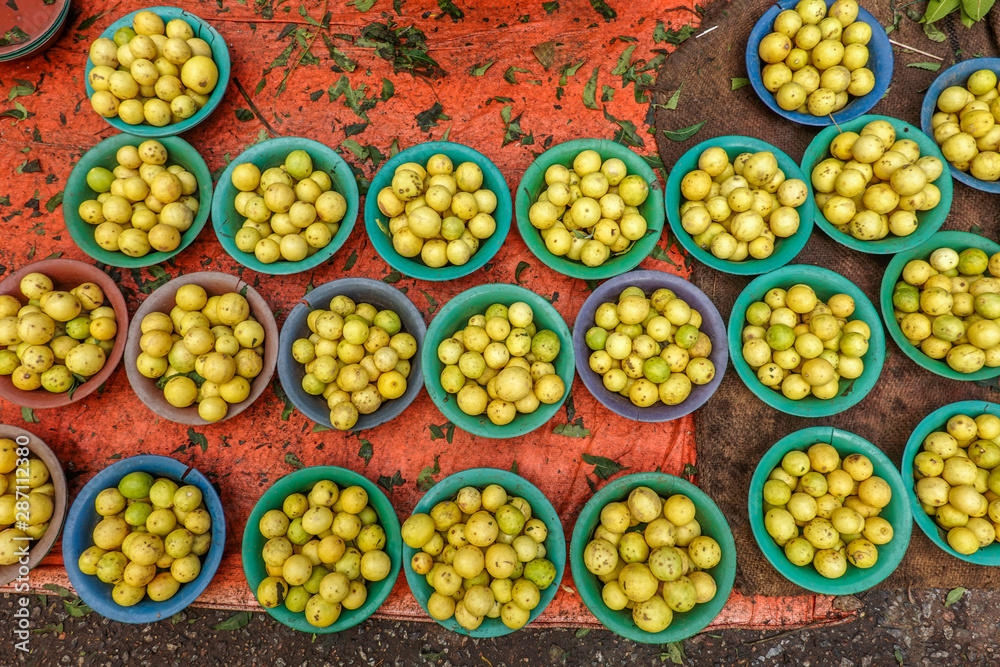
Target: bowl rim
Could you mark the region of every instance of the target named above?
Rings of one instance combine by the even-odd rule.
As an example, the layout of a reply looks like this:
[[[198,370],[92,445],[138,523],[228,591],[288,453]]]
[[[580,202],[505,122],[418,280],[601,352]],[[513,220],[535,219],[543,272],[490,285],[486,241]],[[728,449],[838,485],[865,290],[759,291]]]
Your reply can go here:
[[[53,496],[54,502],[52,518],[42,537],[32,541],[27,566],[29,570],[34,568],[49,554],[62,532],[69,504],[68,499],[68,487],[62,465],[54,451],[46,442],[28,430],[12,425],[0,424],[0,437],[16,441],[21,437],[25,437],[29,440],[27,446],[30,452],[45,463],[50,475],[50,480],[55,490]],[[7,585],[22,576],[19,562],[10,565],[0,566],[0,586]]]
[[[142,257],[131,257],[119,252],[111,252],[102,248],[88,249],[82,241],[93,241],[93,233],[96,226],[90,225],[81,219],[78,212],[79,205],[88,198],[87,192],[97,196],[86,183],[86,172],[125,145],[137,146],[146,140],[142,137],[126,133],[110,135],[88,150],[74,166],[67,180],[62,210],[64,223],[77,247],[94,260],[118,268],[144,268],[169,260],[190,246],[200,233],[208,220],[213,194],[211,175],[204,160],[193,146],[179,136],[162,137],[157,140],[167,148],[168,156],[171,151],[179,150],[185,153],[184,158],[167,161],[185,167],[195,176],[198,186],[199,209],[190,228],[181,235],[181,242],[176,249],[166,252],[152,250]]]
[[[227,254],[234,260],[245,267],[265,275],[290,275],[316,269],[329,260],[341,249],[353,231],[358,213],[359,193],[354,175],[345,160],[331,148],[315,140],[302,137],[275,137],[249,147],[231,161],[219,177],[211,207],[213,226],[217,239]],[[259,166],[274,161],[265,157],[268,152],[286,149],[290,152],[299,149],[307,151],[315,164],[317,156],[333,165],[331,176],[333,188],[346,199],[347,209],[340,223],[340,228],[329,244],[312,255],[297,262],[281,260],[268,264],[260,262],[253,253],[244,253],[236,247],[234,237],[226,234],[230,227],[230,214],[237,215],[230,200],[235,198],[231,177],[236,165],[249,162]]]
[[[536,157],[525,171],[517,185],[514,207],[514,214],[518,231],[531,253],[545,265],[556,272],[569,277],[587,280],[603,280],[632,270],[651,254],[662,234],[665,224],[665,220],[660,182],[656,174],[644,158],[627,146],[610,140],[593,138],[581,138],[562,142],[552,146]],[[538,230],[532,226],[528,218],[532,195],[528,190],[528,181],[543,178],[545,169],[553,164],[571,163],[576,154],[587,149],[594,150],[600,154],[620,159],[626,164],[629,175],[636,174],[645,179],[649,187],[649,195],[640,207],[647,207],[647,234],[635,242],[630,249],[596,267],[589,267],[581,263],[553,255],[545,249]]]
[[[495,283],[475,286],[456,295],[437,311],[425,335],[425,342],[420,351],[424,385],[436,408],[454,424],[471,435],[494,439],[513,438],[533,431],[547,423],[555,415],[571,393],[575,371],[575,357],[572,338],[565,320],[547,300],[524,287],[503,283]],[[484,417],[467,415],[457,408],[456,402],[442,389],[439,377],[433,377],[433,369],[440,363],[437,358],[437,347],[455,323],[446,320],[458,318],[457,312],[471,300],[487,294],[495,294],[495,302],[508,304],[517,301],[528,303],[536,314],[541,310],[556,323],[552,329],[561,341],[559,356],[569,355],[568,362],[562,372],[556,369],[565,386],[564,396],[553,404],[541,404],[532,414],[518,414],[511,423],[501,426],[495,425]]]
[[[547,530],[545,559],[549,560],[556,569],[556,575],[551,585],[540,591],[540,603],[532,610],[526,627],[536,620],[550,604],[562,582],[566,566],[566,540],[560,517],[546,495],[532,482],[518,474],[496,468],[478,467],[459,471],[447,476],[432,486],[418,501],[411,514],[428,513],[436,503],[453,496],[464,486],[471,486],[482,489],[487,483],[499,485],[509,492],[522,484],[522,496],[534,496],[529,500],[533,518],[543,517]],[[462,628],[453,617],[443,621],[434,619],[440,625],[458,634],[481,638],[503,637],[517,631],[506,627],[499,619],[484,619],[479,628],[471,631]],[[410,592],[426,614],[430,588],[423,575],[416,574],[411,567],[404,567],[404,573]],[[404,542],[402,546],[402,557],[408,562],[418,550],[408,546]]]
[[[381,585],[378,595],[367,597],[365,603],[357,609],[343,611],[337,621],[324,628],[312,626],[306,621],[303,613],[290,611],[285,607],[263,608],[271,617],[286,626],[299,631],[323,634],[342,631],[359,624],[371,616],[383,603],[395,586],[402,561],[400,547],[401,542],[400,522],[390,501],[383,491],[364,476],[349,469],[331,465],[320,465],[301,468],[278,478],[268,487],[256,502],[249,516],[241,541],[241,559],[245,578],[256,602],[256,589],[266,576],[261,557],[251,548],[260,519],[269,509],[280,509],[280,503],[264,502],[288,494],[310,488],[321,479],[329,479],[336,482],[339,488],[356,485],[364,488],[386,534],[386,552],[390,551],[391,567],[389,575],[379,582],[368,582],[372,586]],[[394,542],[396,549],[389,549]],[[347,485],[341,480],[349,480]]]
[[[7,62],[17,60],[34,54],[50,44],[56,34],[62,30],[69,12],[70,4],[69,0],[55,0],[63,4],[52,23],[48,26],[35,38],[21,44],[20,47],[0,54],[0,62]]]
[[[913,461],[928,434],[943,427],[950,418],[956,415],[974,413],[1000,415],[1000,405],[982,400],[966,400],[947,404],[931,412],[919,422],[907,440],[899,468],[915,522],[925,536],[944,552],[958,559],[978,565],[991,566],[1000,565],[1000,544],[995,542],[971,555],[961,554],[953,549],[942,536],[943,531],[922,511],[917,511],[921,506],[915,492],[915,480],[913,474]]]
[[[808,180],[795,160],[779,148],[756,138],[736,135],[725,135],[705,140],[687,150],[677,161],[671,170],[664,193],[666,215],[675,239],[691,255],[703,264],[719,271],[736,275],[755,275],[767,273],[787,265],[804,249],[812,233],[815,214],[815,201]],[[738,262],[720,259],[698,246],[682,226],[678,206],[671,205],[676,197],[679,204],[681,182],[685,174],[679,166],[690,161],[697,162],[695,157],[708,148],[714,146],[723,147],[727,152],[766,151],[773,153],[787,178],[798,178],[807,184],[807,200],[796,210],[800,218],[800,228],[791,237],[780,239],[775,245],[775,251],[770,257],[762,259],[749,259]]]
[[[614,400],[617,394],[613,394],[604,387],[599,375],[589,368],[589,359],[575,354],[576,371],[586,388],[604,407],[618,415],[637,422],[662,422],[680,418],[696,410],[709,400],[718,388],[727,369],[729,353],[725,322],[709,298],[694,284],[678,276],[655,270],[640,270],[623,274],[607,281],[590,293],[578,312],[572,331],[574,349],[588,349],[585,340],[588,329],[594,325],[590,306],[614,299],[620,290],[637,282],[648,281],[672,290],[680,298],[693,301],[700,300],[696,309],[710,325],[723,334],[712,341],[712,352],[709,356],[716,368],[716,374],[694,400],[689,397],[676,406],[667,406],[659,402],[651,407],[664,414],[653,414],[648,408],[641,408],[630,403]]]
[[[825,595],[850,595],[872,588],[890,575],[898,566],[905,554],[911,537],[913,520],[909,501],[901,478],[894,464],[882,450],[859,435],[833,427],[809,427],[789,434],[774,443],[760,459],[755,469],[748,491],[748,514],[755,542],[772,567],[787,580],[813,593]],[[894,499],[898,502],[899,519],[893,523],[893,536],[891,542],[897,545],[889,554],[880,554],[875,566],[869,569],[849,568],[847,573],[856,572],[857,580],[852,582],[843,581],[847,574],[837,579],[825,579],[809,566],[794,566],[784,555],[783,549],[777,546],[767,533],[763,523],[762,496],[764,483],[772,468],[780,462],[782,455],[793,450],[802,451],[810,445],[821,442],[833,445],[839,451],[860,451],[871,460],[878,474],[890,485]],[[806,581],[814,576],[814,583],[806,586]]]
[[[940,190],[941,199],[938,205],[927,211],[918,211],[919,225],[915,232],[905,237],[890,236],[874,241],[863,241],[839,231],[828,221],[820,208],[815,206],[815,222],[832,240],[856,251],[868,254],[893,254],[917,247],[937,232],[945,221],[953,203],[952,170],[936,143],[916,126],[894,117],[874,114],[867,114],[843,123],[839,127],[831,125],[825,128],[811,140],[803,155],[800,170],[811,173],[814,167],[829,156],[829,146],[833,137],[844,131],[855,131],[870,122],[881,120],[889,122],[896,131],[898,140],[900,132],[914,132],[909,138],[918,144],[922,154],[938,158],[944,167],[942,174],[934,183]],[[810,179],[806,184],[815,198],[814,188]]]
[[[195,426],[217,424],[236,416],[256,402],[270,383],[277,361],[279,336],[273,313],[267,303],[253,287],[237,276],[215,271],[205,271],[179,275],[154,290],[143,302],[134,315],[128,332],[126,371],[130,386],[145,406],[161,418],[178,423]],[[156,381],[140,374],[135,363],[140,351],[141,323],[145,316],[154,312],[170,312],[158,310],[154,301],[164,295],[175,295],[179,288],[188,284],[200,284],[207,276],[215,280],[235,280],[234,292],[246,290],[245,297],[250,304],[251,312],[266,330],[271,329],[271,335],[266,336],[264,344],[263,364],[260,374],[250,382],[250,393],[244,401],[229,406],[226,416],[217,422],[209,422],[199,417],[196,404],[183,408],[176,408],[166,403],[161,391],[155,388]],[[149,393],[158,397],[155,401],[147,400]]]
[[[207,33],[205,40],[212,48],[212,59],[217,66],[219,77],[206,105],[191,117],[178,123],[173,123],[160,127],[145,124],[129,125],[116,116],[112,118],[101,117],[110,125],[120,132],[128,133],[146,138],[159,138],[177,135],[185,132],[200,124],[215,111],[225,94],[231,74],[231,60],[228,46],[219,32],[205,20],[189,11],[177,6],[160,6],[144,7],[119,17],[101,33],[100,37],[111,38],[118,29],[124,27],[131,27],[134,16],[141,11],[150,11],[167,20],[181,18],[190,24],[199,36],[203,30]],[[94,91],[89,81],[89,73],[94,66],[88,56],[85,64],[84,81],[87,97],[93,96]]]
[[[621,636],[638,642],[656,644],[680,641],[700,633],[719,615],[729,599],[735,579],[737,560],[735,541],[728,520],[713,500],[701,489],[681,477],[661,472],[645,472],[628,474],[611,481],[595,493],[586,503],[581,511],[580,517],[599,506],[618,500],[624,500],[630,491],[640,486],[652,487],[670,485],[674,487],[669,495],[680,494],[688,496],[696,506],[696,517],[708,515],[728,529],[720,535],[708,535],[718,542],[722,551],[720,563],[711,569],[717,586],[716,594],[710,601],[697,606],[707,608],[711,617],[703,624],[693,630],[681,630],[673,623],[660,633],[648,633],[635,626],[628,611],[612,611],[604,605],[600,593],[595,590],[595,578],[585,567],[583,555],[587,543],[598,521],[594,521],[587,526],[578,518],[574,526],[570,548],[571,569],[578,592],[584,603],[605,628]],[[595,510],[594,517],[600,517]]]
[[[501,171],[491,159],[471,146],[451,141],[428,141],[416,144],[399,152],[382,165],[374,176],[368,191],[374,196],[367,196],[363,213],[365,230],[378,255],[393,269],[406,276],[429,281],[448,281],[469,275],[480,269],[494,257],[506,239],[510,231],[513,208],[509,187]],[[492,190],[497,199],[497,206],[492,215],[496,223],[494,234],[480,242],[480,249],[463,265],[449,265],[439,268],[429,267],[414,258],[405,258],[396,252],[387,234],[378,224],[382,215],[377,203],[377,193],[391,181],[391,177],[397,167],[407,162],[421,161],[421,156],[428,154],[442,153],[461,160],[475,162],[484,173],[484,189],[487,172],[490,179],[502,185],[499,192]]]
[[[787,111],[778,106],[772,94],[764,87],[761,75],[761,61],[757,52],[758,44],[771,29],[774,19],[781,11],[795,7],[797,0],[778,0],[755,23],[748,39],[745,57],[745,64],[752,87],[760,100],[772,111],[789,121],[808,126],[823,127],[848,121],[866,113],[876,106],[889,88],[894,62],[892,48],[884,29],[875,17],[863,7],[859,7],[857,21],[868,23],[872,29],[872,37],[868,45],[870,52],[877,51],[878,57],[887,59],[883,66],[873,70],[875,77],[875,86],[869,94],[852,99],[844,108],[830,116],[819,117]],[[836,0],[825,0],[829,9]]]
[[[33,272],[45,273],[55,266],[64,266],[73,270],[83,278],[77,285],[83,282],[94,282],[102,289],[105,299],[115,312],[118,332],[111,353],[107,355],[104,367],[75,390],[70,398],[69,393],[55,394],[36,390],[28,392],[14,388],[7,377],[0,381],[0,397],[16,404],[25,406],[26,395],[31,395],[30,406],[33,410],[62,407],[81,400],[100,388],[110,379],[122,358],[125,350],[129,325],[128,309],[123,295],[115,282],[108,275],[97,267],[81,261],[67,258],[51,258],[29,263],[0,280],[0,294],[20,294],[18,285],[22,277]]]
[[[201,572],[195,580],[186,584],[172,597],[162,602],[155,602],[146,597],[137,606],[123,607],[110,600],[110,593],[105,597],[96,595],[94,589],[98,587],[109,592],[112,585],[101,582],[94,576],[82,574],[78,565],[79,555],[83,552],[82,544],[92,541],[75,532],[70,533],[71,537],[62,541],[62,552],[65,569],[76,594],[90,607],[102,616],[111,620],[132,624],[150,623],[166,619],[193,604],[209,584],[214,576],[225,550],[226,526],[224,509],[218,493],[205,475],[195,468],[168,456],[141,454],[122,459],[101,470],[85,484],[74,500],[67,515],[66,525],[76,530],[87,521],[83,516],[84,511],[92,511],[94,498],[102,490],[118,483],[126,474],[135,471],[151,472],[147,468],[156,466],[158,476],[167,476],[174,480],[197,486],[201,490],[212,519],[212,541],[209,551],[202,557]],[[139,607],[147,603],[153,605],[152,609]]]
[[[360,277],[343,277],[323,284],[303,295],[291,310],[282,325],[279,340],[278,363],[278,375],[282,388],[297,410],[314,422],[333,429],[329,409],[321,398],[309,395],[302,391],[300,382],[293,375],[293,365],[299,365],[291,355],[291,348],[296,339],[309,331],[306,323],[310,311],[321,307],[346,289],[352,291],[367,289],[402,312],[398,314],[405,327],[401,332],[408,333],[416,339],[417,351],[411,358],[411,368],[406,390],[400,398],[394,399],[370,415],[360,415],[358,423],[347,432],[355,432],[374,427],[396,418],[409,407],[419,394],[423,384],[420,349],[421,350],[427,329],[421,313],[407,296],[394,287],[381,281]],[[399,304],[395,303],[393,295],[398,295]]]
[[[920,111],[920,124],[922,131],[933,139],[933,131],[931,127],[931,120],[935,111],[937,98],[941,91],[949,85],[953,85],[960,80],[967,80],[968,74],[979,69],[990,69],[1000,75],[1000,58],[983,57],[960,61],[944,70],[939,72],[924,95]],[[952,174],[955,179],[974,189],[992,193],[1000,193],[1000,180],[991,182],[978,179],[966,173],[956,169],[952,169]],[[948,161],[943,162],[950,168]]]
[[[966,381],[980,381],[1000,376],[1000,367],[994,368],[984,367],[973,373],[961,373],[951,368],[946,362],[929,358],[908,343],[895,319],[892,298],[892,291],[906,263],[919,257],[929,256],[930,251],[924,251],[931,246],[941,247],[956,244],[964,248],[975,247],[986,250],[990,253],[1000,252],[1000,245],[985,237],[968,232],[954,231],[938,231],[920,245],[894,255],[886,268],[881,282],[879,295],[880,307],[889,335],[903,353],[919,366],[937,375],[955,380]]]
[[[753,295],[762,294],[761,287],[780,281],[831,281],[841,293],[846,293],[854,299],[856,307],[855,314],[870,327],[869,351],[864,355],[865,365],[862,375],[849,383],[846,389],[833,399],[819,400],[810,396],[798,401],[794,401],[777,392],[764,388],[741,354],[732,353],[731,357],[735,370],[746,387],[763,402],[774,408],[787,414],[803,417],[823,417],[838,414],[854,406],[866,397],[877,382],[883,369],[886,351],[885,334],[876,308],[860,288],[838,273],[822,267],[809,265],[788,265],[773,272],[759,276],[741,291],[730,314],[728,332],[730,349],[742,349],[741,338],[746,308],[757,299]],[[859,310],[868,310],[870,317],[863,318],[858,314]]]

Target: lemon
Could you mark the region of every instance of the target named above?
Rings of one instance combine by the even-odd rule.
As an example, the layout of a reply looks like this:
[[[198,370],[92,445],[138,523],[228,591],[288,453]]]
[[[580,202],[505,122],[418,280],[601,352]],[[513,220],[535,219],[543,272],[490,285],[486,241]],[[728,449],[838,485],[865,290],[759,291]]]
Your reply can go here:
[[[123,496],[128,499],[136,500],[148,497],[150,489],[154,482],[154,478],[148,473],[140,471],[136,471],[128,474],[119,482],[118,489]]]

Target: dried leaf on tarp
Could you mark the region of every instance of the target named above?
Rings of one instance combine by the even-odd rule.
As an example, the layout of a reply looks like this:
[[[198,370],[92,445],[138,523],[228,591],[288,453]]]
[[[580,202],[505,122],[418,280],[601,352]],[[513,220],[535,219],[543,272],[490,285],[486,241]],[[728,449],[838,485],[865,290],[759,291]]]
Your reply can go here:
[[[434,466],[428,466],[422,469],[417,478],[416,483],[418,490],[423,491],[429,490],[436,482],[433,476],[440,473],[439,459],[439,455],[434,455]]]
[[[589,109],[598,109],[596,98],[597,80],[599,66],[594,68],[594,69],[583,90],[583,102],[585,107]]]
[[[284,457],[285,464],[291,467],[295,470],[306,468],[304,464],[297,455],[291,452],[287,452]]]
[[[195,431],[193,427],[189,427],[187,434],[189,441],[192,445],[198,445],[203,453],[207,452],[208,444],[206,436]]]
[[[366,468],[374,454],[373,450],[373,446],[371,442],[365,439],[360,439],[361,445],[358,452],[358,457],[364,459]]]
[[[391,477],[386,475],[380,475],[377,481],[378,485],[385,489],[387,493],[392,494],[395,487],[405,484],[406,480],[401,475],[401,473],[398,469]]]
[[[617,17],[617,12],[603,0],[590,0],[591,7],[607,22],[609,22]]]
[[[567,437],[582,438],[590,437],[591,433],[589,429],[586,428],[578,421],[573,423],[568,423],[556,425],[553,429],[553,434],[560,435]]]
[[[531,47],[531,52],[541,65],[547,70],[553,65],[555,57],[555,42],[550,40]]]
[[[703,121],[679,130],[670,131],[666,130],[662,131],[665,137],[673,141],[679,142],[687,140],[694,136],[708,121]]]
[[[470,74],[473,76],[480,76],[484,75],[489,68],[494,64],[495,64],[495,60],[492,59],[483,64],[478,63],[470,68]]]

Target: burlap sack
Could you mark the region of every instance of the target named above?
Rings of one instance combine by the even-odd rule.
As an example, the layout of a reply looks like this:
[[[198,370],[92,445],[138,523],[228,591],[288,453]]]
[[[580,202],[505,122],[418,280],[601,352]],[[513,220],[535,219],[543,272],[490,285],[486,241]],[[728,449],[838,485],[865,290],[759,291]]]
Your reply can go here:
[[[738,553],[737,589],[746,594],[783,595],[803,592],[786,580],[766,561],[754,541],[747,518],[746,495],[751,476],[761,455],[777,440],[798,429],[825,424],[854,432],[876,444],[897,463],[913,427],[932,410],[951,402],[970,399],[997,401],[1000,395],[972,383],[947,380],[922,369],[902,354],[890,339],[884,371],[874,390],[854,408],[830,418],[810,419],[786,416],[757,399],[730,368],[716,395],[696,413],[699,483],[719,504],[734,530]],[[782,149],[798,162],[817,129],[788,122],[770,111],[748,86],[732,91],[732,79],[747,76],[744,58],[749,35],[758,17],[773,3],[765,0],[716,1],[709,5],[697,34],[718,25],[703,37],[689,39],[667,59],[657,78],[654,101],[663,106],[682,85],[676,110],[657,109],[656,121],[658,150],[668,168],[692,145],[714,136],[736,134],[757,137]],[[914,526],[909,550],[897,571],[881,584],[886,587],[1000,587],[1000,569],[975,566],[945,555]],[[904,17],[891,39],[943,57],[942,69],[978,54],[995,57],[998,52],[996,30],[1000,12],[994,11],[989,19],[967,30],[954,14],[939,24],[949,39],[939,44],[927,39],[919,25]],[[794,262],[827,267],[853,280],[877,305],[879,284],[890,257],[857,253],[836,243],[816,228],[807,246]],[[906,65],[932,59],[896,47],[892,88],[870,113],[893,116],[918,126],[923,92],[938,74]],[[999,196],[976,191],[956,181],[953,206],[943,229],[968,231],[976,223],[996,241]],[[722,273],[696,263],[691,279],[713,299],[725,319],[749,279]],[[884,26],[893,22],[889,0],[868,0],[862,3]],[[707,120],[695,137],[683,142],[670,141],[660,130],[676,130]]]

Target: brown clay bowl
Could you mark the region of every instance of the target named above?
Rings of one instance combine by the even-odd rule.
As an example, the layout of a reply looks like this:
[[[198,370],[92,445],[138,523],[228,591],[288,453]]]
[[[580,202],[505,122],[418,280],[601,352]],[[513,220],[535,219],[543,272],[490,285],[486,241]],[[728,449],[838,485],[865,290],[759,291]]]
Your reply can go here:
[[[0,397],[23,407],[38,409],[61,407],[80,400],[92,393],[109,378],[121,359],[126,345],[126,334],[129,324],[128,313],[124,298],[113,280],[104,272],[92,265],[80,261],[68,259],[45,259],[23,267],[0,282],[0,295],[13,295],[24,303],[28,302],[20,292],[19,285],[23,275],[35,272],[42,273],[51,278],[56,289],[69,290],[84,282],[94,282],[104,291],[106,304],[111,306],[115,311],[118,329],[114,347],[101,371],[76,388],[70,398],[69,392],[58,394],[48,392],[41,388],[31,391],[20,390],[14,387],[9,376],[0,376]]]
[[[31,569],[44,559],[58,538],[67,512],[68,502],[68,492],[64,472],[54,452],[39,438],[30,432],[15,426],[0,424],[0,437],[16,441],[20,436],[28,439],[27,445],[32,454],[44,462],[50,473],[50,480],[55,488],[53,513],[48,527],[40,539],[31,543],[29,547],[30,551],[27,567]],[[21,575],[19,562],[11,565],[0,566],[0,586],[10,583]]]
[[[169,313],[176,304],[175,297],[178,288],[188,284],[196,284],[204,288],[209,296],[214,296],[246,289],[245,296],[249,303],[252,315],[258,320],[265,330],[263,365],[261,372],[250,384],[250,393],[244,401],[230,405],[224,421],[237,415],[251,405],[261,394],[269,383],[275,369],[278,355],[279,332],[271,309],[259,294],[239,277],[219,272],[199,272],[178,277],[161,286],[146,298],[133,317],[124,356],[127,375],[132,388],[145,405],[160,416],[174,422],[190,425],[204,425],[217,422],[207,422],[199,416],[196,404],[182,409],[167,402],[161,389],[157,388],[157,381],[144,376],[137,370],[136,361],[140,353],[141,323],[144,317],[153,312]]]

